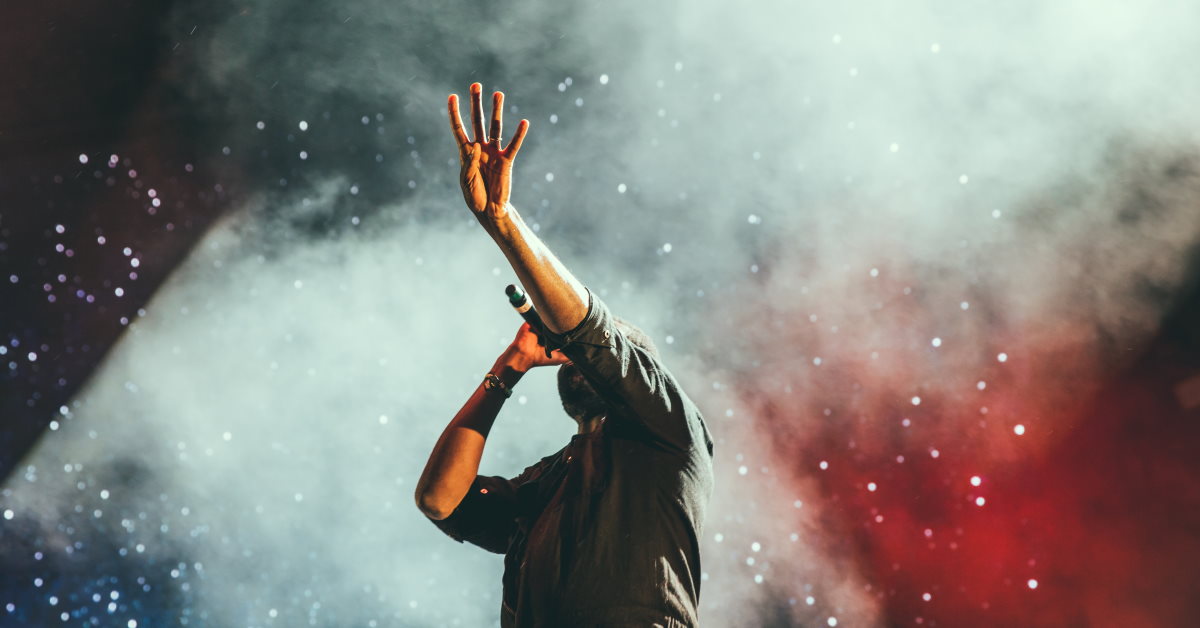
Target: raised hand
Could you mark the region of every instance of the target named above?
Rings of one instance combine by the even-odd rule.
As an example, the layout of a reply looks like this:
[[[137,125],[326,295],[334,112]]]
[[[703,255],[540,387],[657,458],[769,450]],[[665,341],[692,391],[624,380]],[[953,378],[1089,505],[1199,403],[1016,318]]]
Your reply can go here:
[[[489,133],[485,133],[482,100],[482,85],[477,82],[470,85],[472,120],[474,142],[468,138],[461,119],[457,94],[451,94],[447,100],[451,130],[458,145],[461,166],[460,183],[467,206],[485,226],[506,216],[510,194],[513,161],[521,146],[530,122],[523,118],[507,147],[501,148],[502,127],[503,93],[498,91],[493,94],[492,103],[493,107]]]

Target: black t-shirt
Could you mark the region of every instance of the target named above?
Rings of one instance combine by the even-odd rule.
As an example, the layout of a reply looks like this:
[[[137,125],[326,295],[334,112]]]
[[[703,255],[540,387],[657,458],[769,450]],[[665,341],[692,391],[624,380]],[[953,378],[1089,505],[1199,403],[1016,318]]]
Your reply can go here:
[[[602,425],[592,433],[573,436],[567,446],[526,469],[518,477],[478,476],[457,509],[446,519],[433,521],[447,536],[505,555],[501,623],[504,628],[549,627],[605,628],[696,627],[700,580],[700,538],[706,507],[712,492],[712,439],[697,407],[658,359],[626,339],[604,303],[589,290],[589,312],[576,328],[562,335],[567,344],[562,350],[612,409]]]

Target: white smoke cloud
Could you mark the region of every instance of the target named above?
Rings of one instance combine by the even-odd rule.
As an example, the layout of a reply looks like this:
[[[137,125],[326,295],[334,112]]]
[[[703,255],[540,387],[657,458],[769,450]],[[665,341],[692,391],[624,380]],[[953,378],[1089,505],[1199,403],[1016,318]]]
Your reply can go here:
[[[186,557],[199,605],[224,625],[326,623],[492,626],[499,606],[500,559],[443,538],[411,505],[413,486],[433,442],[518,326],[499,293],[512,278],[503,258],[461,208],[443,102],[464,78],[508,92],[508,129],[522,116],[534,122],[517,168],[515,203],[565,262],[619,312],[654,335],[669,365],[705,411],[717,442],[717,487],[705,529],[703,615],[706,625],[880,625],[879,599],[807,472],[814,464],[779,454],[809,448],[823,421],[810,412],[849,386],[849,374],[869,372],[901,402],[914,394],[946,400],[955,385],[975,385],[1013,329],[1041,335],[1023,346],[1066,347],[1079,373],[1095,372],[1104,334],[1134,344],[1153,331],[1166,303],[1136,298],[1147,282],[1167,293],[1185,276],[1184,254],[1197,240],[1193,113],[1200,102],[1200,85],[1186,60],[1197,54],[1196,9],[1183,3],[962,4],[622,3],[565,9],[545,2],[471,13],[466,5],[420,7],[368,0],[310,13],[271,1],[212,25],[188,61],[205,73],[190,89],[198,107],[226,111],[231,139],[262,114],[309,118],[342,96],[380,111],[414,140],[390,148],[383,176],[332,163],[291,196],[267,192],[274,181],[248,182],[264,191],[213,230],[155,299],[81,395],[69,421],[29,458],[40,480],[16,484],[9,502],[41,514],[48,527],[79,503],[91,509],[108,467],[128,460],[147,481],[108,499],[125,510],[97,518],[98,534],[144,543],[146,553]],[[483,472],[509,475],[561,446],[572,433],[547,373],[525,379],[490,436]],[[414,193],[383,208],[366,208],[360,224],[335,239],[291,232],[264,216],[332,216],[353,182],[368,175],[420,181]],[[798,399],[785,425],[735,388],[743,368],[755,361],[777,365],[778,387],[793,386]],[[958,439],[970,418],[929,425],[930,442]],[[933,336],[946,341],[938,358],[925,353]],[[877,427],[848,428],[848,439]]]

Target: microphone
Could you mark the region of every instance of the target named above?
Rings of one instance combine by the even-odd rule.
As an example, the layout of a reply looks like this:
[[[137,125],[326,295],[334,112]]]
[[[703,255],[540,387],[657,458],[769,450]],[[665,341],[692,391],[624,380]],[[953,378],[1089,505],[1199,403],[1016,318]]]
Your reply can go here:
[[[504,289],[511,305],[523,319],[528,322],[546,351],[547,358],[551,357],[551,351],[561,348],[561,345],[551,346],[558,344],[551,340],[555,335],[548,330],[532,303],[518,286],[510,284]]]

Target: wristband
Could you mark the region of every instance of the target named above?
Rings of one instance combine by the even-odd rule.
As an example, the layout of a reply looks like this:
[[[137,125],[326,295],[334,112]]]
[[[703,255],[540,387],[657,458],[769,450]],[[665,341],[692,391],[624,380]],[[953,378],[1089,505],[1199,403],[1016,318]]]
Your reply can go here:
[[[511,397],[512,391],[500,378],[493,373],[490,372],[486,374],[483,384],[485,390],[498,390],[502,392],[506,398]]]

